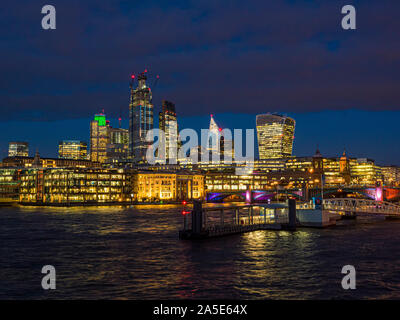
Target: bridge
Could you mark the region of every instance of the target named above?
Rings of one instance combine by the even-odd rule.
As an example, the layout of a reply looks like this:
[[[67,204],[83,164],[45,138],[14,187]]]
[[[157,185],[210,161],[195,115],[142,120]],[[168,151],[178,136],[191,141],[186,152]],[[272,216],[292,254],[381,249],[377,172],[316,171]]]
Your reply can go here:
[[[234,201],[237,202],[250,202],[248,201],[257,202],[269,202],[277,196],[278,192],[271,190],[249,190],[245,191],[230,191],[208,192],[206,195],[206,202],[217,203]],[[283,190],[279,192],[280,195],[284,195],[286,198],[290,197],[299,200],[302,198],[302,192],[297,189],[295,190]]]
[[[321,198],[322,194],[322,188],[314,188],[306,190],[294,189],[272,190],[265,190],[219,191],[207,192],[206,197],[206,201],[211,203],[236,202],[259,202],[257,203],[269,202],[278,198],[285,199],[290,198],[299,201],[304,201],[313,198]],[[400,188],[376,187],[360,187],[355,186],[351,187],[323,187],[323,198],[348,198],[369,199],[381,201],[400,201]]]
[[[377,215],[382,215],[386,217],[400,217],[400,206],[388,202],[365,199],[360,199],[341,198],[337,199],[323,199],[322,209],[327,211],[342,212],[348,214],[354,215],[361,214],[366,215],[370,214]]]

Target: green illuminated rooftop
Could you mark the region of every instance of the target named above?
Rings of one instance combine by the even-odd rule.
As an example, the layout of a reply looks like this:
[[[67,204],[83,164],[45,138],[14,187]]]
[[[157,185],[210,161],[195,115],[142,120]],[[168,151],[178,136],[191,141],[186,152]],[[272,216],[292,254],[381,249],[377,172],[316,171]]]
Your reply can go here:
[[[103,114],[96,114],[94,117],[94,121],[97,121],[99,126],[106,126],[106,116]]]

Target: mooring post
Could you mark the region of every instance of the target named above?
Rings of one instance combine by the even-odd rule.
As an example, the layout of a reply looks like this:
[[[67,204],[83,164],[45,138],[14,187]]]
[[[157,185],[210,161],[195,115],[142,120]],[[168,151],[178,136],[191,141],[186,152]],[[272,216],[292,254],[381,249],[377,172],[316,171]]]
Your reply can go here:
[[[235,220],[236,224],[239,224],[239,213],[238,215],[239,209],[235,209]]]
[[[263,211],[264,215],[264,224],[266,224],[266,208],[264,207],[263,209],[264,213]]]
[[[197,200],[193,200],[193,204],[192,221],[192,232],[197,234],[201,233],[202,227],[202,205],[201,201]]]
[[[289,199],[288,205],[289,207],[289,227],[294,228],[296,227],[296,200],[292,199]]]
[[[184,222],[183,229],[186,230],[187,230],[187,215],[185,212],[183,215]]]

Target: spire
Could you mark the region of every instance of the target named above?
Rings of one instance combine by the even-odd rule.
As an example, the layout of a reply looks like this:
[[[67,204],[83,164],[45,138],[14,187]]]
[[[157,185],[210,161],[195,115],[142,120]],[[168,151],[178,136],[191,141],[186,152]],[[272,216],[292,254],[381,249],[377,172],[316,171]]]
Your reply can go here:
[[[210,132],[214,132],[218,133],[219,129],[219,128],[215,121],[213,117],[213,114],[211,114],[210,124],[209,126],[209,130]]]
[[[40,156],[37,148],[36,151],[32,165],[34,167],[40,167],[41,165]]]
[[[341,157],[341,159],[347,159],[346,151],[345,148]]]
[[[322,154],[320,152],[318,144],[317,143],[317,147],[314,157],[322,157]]]

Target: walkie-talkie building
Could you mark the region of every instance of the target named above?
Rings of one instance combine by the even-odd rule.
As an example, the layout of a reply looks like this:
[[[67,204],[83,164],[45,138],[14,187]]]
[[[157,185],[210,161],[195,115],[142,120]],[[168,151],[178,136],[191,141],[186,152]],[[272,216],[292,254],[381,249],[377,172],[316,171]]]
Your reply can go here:
[[[272,114],[263,114],[261,115],[257,115],[256,120],[258,144],[259,156],[260,159],[265,159],[286,158],[292,156],[295,126],[295,120],[290,117]]]
[[[148,131],[153,129],[153,112],[152,93],[150,88],[146,84],[147,77],[146,77],[145,73],[141,73],[138,77],[138,85],[135,90],[133,87],[133,80],[131,84],[131,92],[129,108],[129,151],[132,158],[133,162],[145,162],[147,149],[152,143],[146,141],[146,138]],[[133,75],[132,79],[134,79]]]

